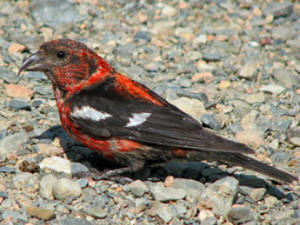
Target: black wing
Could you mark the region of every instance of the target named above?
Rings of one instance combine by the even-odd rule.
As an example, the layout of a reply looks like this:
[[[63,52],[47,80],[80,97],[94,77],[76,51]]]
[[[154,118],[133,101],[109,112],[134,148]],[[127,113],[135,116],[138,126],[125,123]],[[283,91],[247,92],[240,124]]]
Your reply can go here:
[[[116,90],[114,78],[110,77],[106,81],[92,87],[83,90],[75,95],[69,100],[71,112],[77,111],[85,107],[98,111],[106,115],[102,119],[79,115],[71,114],[71,120],[81,126],[83,132],[94,137],[103,138],[117,137],[141,142],[154,145],[159,145],[182,148],[197,150],[226,151],[230,152],[253,153],[254,151],[243,144],[230,141],[220,137],[208,131],[201,126],[199,122],[169,103],[147,88],[139,84],[139,88],[143,88],[143,90],[160,101],[162,105],[155,104],[150,101],[126,93],[125,89],[121,92]],[[140,116],[142,120],[134,118]],[[132,119],[135,123],[130,122]]]

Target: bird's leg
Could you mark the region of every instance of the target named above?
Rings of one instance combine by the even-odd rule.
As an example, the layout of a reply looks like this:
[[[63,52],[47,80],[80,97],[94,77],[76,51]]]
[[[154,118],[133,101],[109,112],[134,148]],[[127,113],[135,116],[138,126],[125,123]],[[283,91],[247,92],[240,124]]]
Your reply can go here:
[[[128,182],[132,182],[131,178],[119,176],[118,175],[128,172],[134,172],[139,170],[144,167],[143,166],[142,164],[134,164],[133,166],[123,167],[124,168],[111,169],[103,171],[101,171],[101,172],[94,168],[92,169],[88,172],[77,173],[72,176],[77,177],[81,177],[79,178],[86,177],[90,177],[95,180],[100,180],[111,177],[115,177],[117,179],[112,179],[123,183],[123,180],[126,184]]]

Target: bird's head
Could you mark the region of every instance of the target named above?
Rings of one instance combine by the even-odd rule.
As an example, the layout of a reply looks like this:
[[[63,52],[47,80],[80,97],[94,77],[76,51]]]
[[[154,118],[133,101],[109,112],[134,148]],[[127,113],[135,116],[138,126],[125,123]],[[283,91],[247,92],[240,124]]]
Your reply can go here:
[[[66,39],[59,39],[43,43],[40,47],[38,51],[25,60],[19,71],[18,75],[23,71],[39,71],[44,72],[53,85],[57,86],[66,91],[72,90],[74,87],[87,80],[96,73],[105,73],[111,71],[112,67],[103,59],[85,45],[77,41]]]

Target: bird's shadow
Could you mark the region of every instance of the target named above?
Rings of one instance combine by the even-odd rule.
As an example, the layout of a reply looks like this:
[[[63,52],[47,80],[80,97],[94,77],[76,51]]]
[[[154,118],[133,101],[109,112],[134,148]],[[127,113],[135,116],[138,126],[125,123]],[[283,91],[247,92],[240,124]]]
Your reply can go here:
[[[224,171],[217,167],[212,167],[206,163],[202,162],[190,162],[184,163],[172,161],[163,165],[150,166],[133,173],[126,173],[125,176],[133,180],[139,179],[144,181],[148,180],[155,181],[164,181],[167,176],[171,175],[177,178],[184,178],[197,180],[205,184],[207,182],[212,183],[227,176],[233,176],[239,181],[239,185],[254,188],[266,188],[268,194],[276,197],[279,199],[285,199],[289,201],[291,196],[285,193],[274,185],[276,181],[272,185],[264,180],[253,175],[239,174],[229,174],[228,172]],[[61,126],[57,125],[49,128],[36,138],[41,139],[49,139],[53,140],[56,136],[58,138],[68,158],[73,162],[79,162],[91,169],[95,169],[99,171],[115,169],[121,167],[114,162],[102,157],[98,154],[87,148],[69,137]],[[204,169],[207,176],[203,175]]]

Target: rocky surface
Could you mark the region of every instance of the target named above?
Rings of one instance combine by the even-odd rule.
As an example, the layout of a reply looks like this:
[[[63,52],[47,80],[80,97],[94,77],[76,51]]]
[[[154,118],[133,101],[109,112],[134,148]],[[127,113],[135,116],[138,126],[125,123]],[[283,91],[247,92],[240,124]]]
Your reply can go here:
[[[254,157],[296,175],[300,174],[300,6],[298,1],[241,1],[223,0],[123,1],[57,0],[53,1],[25,0],[16,1],[2,0],[0,4],[0,144],[0,225],[19,224],[83,225],[98,224],[300,224],[300,185],[280,184],[263,175],[236,167],[231,168],[213,163],[197,162],[182,163],[174,162],[125,175],[131,179],[113,179],[97,181],[90,178],[76,178],[71,175],[95,168],[101,170],[115,167],[84,147],[69,138],[61,128],[55,103],[50,84],[42,73],[27,72],[20,79],[16,74],[24,58],[36,51],[42,42],[59,38],[71,38],[84,42],[115,66],[118,70],[143,83],[221,135],[253,146],[257,151]]]

